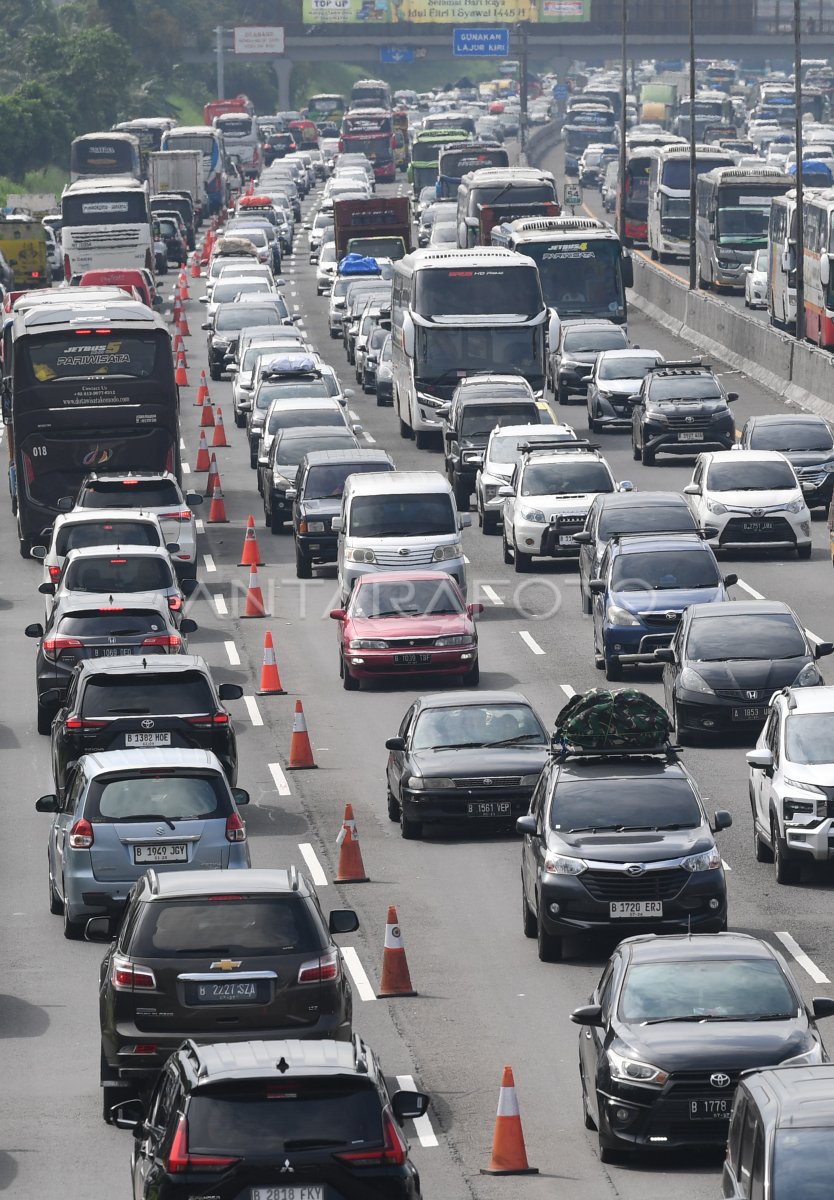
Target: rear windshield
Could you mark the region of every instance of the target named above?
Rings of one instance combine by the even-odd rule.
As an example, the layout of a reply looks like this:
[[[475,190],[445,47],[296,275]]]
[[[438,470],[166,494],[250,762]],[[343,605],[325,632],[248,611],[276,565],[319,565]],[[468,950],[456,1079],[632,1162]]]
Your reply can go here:
[[[656,776],[638,775],[606,779],[597,776],[587,780],[561,779],[554,794],[550,816],[552,828],[564,832],[617,828],[621,825],[638,829],[668,828],[673,826],[681,828],[697,828],[702,822],[701,812],[690,784],[683,778],[668,779]],[[611,804],[611,784],[616,786],[617,795],[616,806]]]
[[[214,324],[214,331],[236,331],[251,326],[278,325],[282,324],[282,316],[276,308],[251,304],[244,305],[229,303],[225,303],[216,310]]]
[[[36,382],[43,383],[57,379],[82,378],[93,376],[116,376],[144,379],[150,378],[156,370],[158,341],[155,337],[136,334],[108,333],[95,333],[76,330],[71,332],[50,334],[28,339],[27,365]]]
[[[831,431],[824,422],[782,422],[772,425],[764,425],[755,427],[749,443],[751,448],[786,452],[819,450],[824,451],[831,450],[833,445]]]
[[[594,353],[605,350],[619,348],[625,346],[627,340],[624,331],[616,326],[611,329],[575,330],[566,333],[563,342],[563,349],[568,352],[577,353]]]
[[[599,521],[598,537],[605,541],[615,533],[667,532],[681,532],[694,530],[695,524],[690,508],[685,504],[675,504],[645,507],[638,504],[619,507],[609,513],[604,512]]]
[[[214,1154],[253,1155],[259,1158],[305,1148],[332,1147],[333,1151],[368,1144],[381,1144],[383,1140],[379,1097],[368,1080],[301,1078],[225,1087],[222,1093],[198,1092],[192,1096],[188,1109],[189,1150]],[[264,1188],[261,1193],[278,1196],[284,1193],[284,1188]],[[307,1188],[287,1188],[287,1194],[303,1195]]]
[[[336,450],[356,447],[356,439],[350,431],[334,429],[332,434],[322,436],[292,437],[281,438],[275,450],[274,463],[280,466],[297,466],[310,450]]]
[[[201,672],[193,671],[159,674],[137,670],[137,674],[111,675],[100,674],[88,679],[81,706],[84,717],[129,716],[139,715],[172,716],[202,714],[216,711],[216,704],[208,680]]]
[[[350,536],[383,537],[396,537],[446,535],[456,533],[458,528],[456,511],[449,496],[443,493],[433,494],[429,493],[418,496],[394,495],[358,496],[353,500],[350,511]]]
[[[175,958],[181,955],[211,955],[234,956],[248,959],[285,953],[308,952],[316,954],[322,950],[321,939],[304,904],[283,896],[221,896],[147,904],[131,940],[130,952],[140,957]]]
[[[83,489],[79,497],[79,505],[85,508],[106,508],[117,507],[133,508],[142,507],[147,509],[169,508],[173,511],[182,508],[182,500],[177,485],[171,480],[134,480],[129,482],[120,480],[107,481],[99,480]]]
[[[657,357],[653,355],[644,358],[638,357],[609,355],[600,364],[598,374],[599,379],[604,380],[629,379],[641,379],[649,369],[657,364]]]
[[[516,403],[503,408],[496,405],[466,405],[463,410],[461,420],[461,435],[470,437],[475,436],[488,436],[491,431],[499,425],[539,424],[539,411],[534,402],[526,405]]]
[[[278,380],[272,380],[263,383],[258,393],[257,407],[267,409],[273,400],[284,398],[327,398],[336,394],[331,377],[305,378],[296,376]]]
[[[613,493],[614,486],[606,467],[598,461],[529,464],[523,474],[521,495],[565,495],[590,493]]]
[[[232,810],[227,786],[224,779],[216,773],[190,774],[149,774],[100,777],[91,784],[85,803],[85,816],[92,821],[105,822],[138,821],[175,821],[202,820],[227,816]]]
[[[279,406],[269,417],[266,430],[267,434],[274,434],[280,429],[304,427],[337,427],[345,428],[344,419],[340,409],[309,409]]]
[[[388,469],[384,463],[376,462],[364,464],[356,462],[343,464],[314,466],[309,469],[304,487],[304,499],[310,500],[341,497],[345,481],[349,475],[364,473],[379,473]],[[316,449],[321,449],[317,442]]]
[[[67,590],[90,592],[139,592],[160,590],[170,588],[173,582],[171,566],[163,558],[114,555],[82,559],[68,564],[61,582]]]
[[[700,550],[682,551],[665,551],[621,554],[616,558],[612,573],[612,585],[619,591],[658,591],[680,589],[716,588],[719,583],[719,573],[712,555],[706,547]]]
[[[160,545],[159,529],[148,521],[107,521],[99,522],[91,521],[82,523],[66,524],[60,528],[56,537],[54,550],[57,555],[66,556],[70,550],[107,545],[123,545],[156,546]]]
[[[99,638],[106,637],[130,637],[145,634],[168,633],[169,629],[167,622],[163,620],[161,614],[152,610],[110,608],[106,611],[96,609],[76,611],[60,619],[56,632],[63,636]]]

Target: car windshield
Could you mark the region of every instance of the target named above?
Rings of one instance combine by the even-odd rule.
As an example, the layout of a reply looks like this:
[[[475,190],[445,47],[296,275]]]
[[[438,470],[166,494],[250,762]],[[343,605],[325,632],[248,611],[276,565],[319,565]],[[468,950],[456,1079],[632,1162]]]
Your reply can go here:
[[[831,1192],[831,1180],[834,1173],[834,1145],[830,1126],[825,1128],[790,1128],[777,1130],[775,1135],[772,1165],[772,1200],[826,1200]]]
[[[802,422],[780,421],[778,424],[755,425],[749,441],[750,448],[760,450],[773,450],[788,453],[794,451],[830,451],[834,446],[831,430],[823,421]]]
[[[754,461],[750,462],[738,461],[734,455],[732,461],[714,462],[709,467],[706,488],[712,492],[798,490],[798,484],[792,468],[787,462],[776,460]]]
[[[792,714],[787,718],[785,732],[785,756],[790,762],[807,765],[822,765],[834,762],[834,713]]]
[[[522,478],[521,495],[563,495],[593,493],[610,493],[614,491],[614,485],[610,475],[604,464],[594,460],[584,462],[580,460],[575,462],[529,464],[524,471]]]
[[[354,436],[349,430],[336,428],[330,433],[320,437],[312,433],[303,437],[281,437],[274,454],[274,466],[298,466],[306,454],[312,450],[336,450],[353,448],[357,444]]]
[[[715,559],[707,547],[686,551],[663,551],[620,554],[614,560],[611,582],[612,589],[621,592],[634,592],[717,588],[720,583],[720,576]]]
[[[173,585],[173,574],[170,564],[162,557],[148,557],[124,554],[111,555],[83,558],[67,564],[61,582],[63,590],[97,593],[129,593],[170,589]]]
[[[341,428],[347,431],[341,409],[337,408],[324,408],[310,409],[279,405],[269,414],[266,426],[266,435],[273,435],[281,429],[296,428],[304,426],[331,427]],[[293,460],[298,462],[297,458]]]
[[[659,358],[655,355],[643,357],[607,354],[599,362],[598,379],[608,381],[623,379],[642,379],[649,369],[657,364]]]
[[[370,618],[451,614],[461,614],[464,609],[459,593],[449,578],[438,572],[438,579],[406,579],[395,582],[376,582],[373,576],[366,576],[354,590],[350,606],[350,615],[355,618]]]
[[[228,789],[224,779],[216,773],[194,774],[143,773],[118,776],[105,776],[94,780],[89,789],[84,806],[84,817],[95,822],[203,820],[227,816],[231,811]]]
[[[495,436],[490,441],[489,460],[494,463],[510,464],[518,462],[521,456],[520,445],[537,440],[537,430],[533,429],[530,433]],[[540,435],[538,440],[552,441],[556,435],[551,429]]]
[[[735,616],[723,613],[720,619],[704,617],[694,619],[691,624],[687,648],[687,658],[700,661],[758,660],[779,660],[806,656],[809,649],[792,613],[768,613]]]
[[[620,829],[654,829],[658,828],[695,829],[703,823],[703,817],[691,785],[686,778],[641,773],[637,775],[603,777],[596,775],[588,779],[564,778],[560,780],[554,794],[550,814],[551,827],[556,831],[569,832]],[[616,794],[616,802],[612,804],[612,794]]]
[[[129,952],[136,957],[168,958],[215,955],[251,958],[273,957],[277,954],[304,952],[320,953],[323,948],[321,936],[314,926],[305,905],[279,895],[263,896],[229,895],[221,893],[216,896],[147,904],[130,940]]]
[[[608,349],[624,348],[627,344],[627,339],[624,331],[613,325],[610,330],[604,329],[582,330],[572,330],[565,333],[563,341],[563,350],[568,353],[597,353]]]
[[[304,486],[304,500],[339,498],[342,494],[346,478],[350,475],[370,472],[375,473],[386,470],[386,464],[379,462],[362,463],[358,462],[349,462],[341,464],[310,466]],[[315,449],[321,448],[317,442]]]
[[[107,545],[127,545],[160,546],[160,533],[157,527],[148,521],[122,521],[98,520],[64,524],[56,534],[54,549],[55,555],[64,556],[71,550]]]
[[[264,381],[257,392],[256,407],[260,409],[268,409],[273,400],[308,399],[328,399],[332,394],[324,377],[309,378],[295,377],[287,377],[283,379]]]
[[[722,958],[713,960],[699,959],[635,963],[628,970],[620,996],[619,1015],[623,1022],[656,1022],[691,1019],[695,1020],[790,1019],[797,1015],[799,1003],[778,963],[772,958]]]
[[[716,380],[711,375],[698,375],[692,376],[675,375],[667,377],[653,377],[650,387],[650,396],[653,401],[703,399],[721,399],[722,393]]]
[[[476,704],[425,709],[419,716],[413,733],[412,746],[415,750],[429,749],[440,751],[449,749],[513,744],[526,745],[545,745],[547,740],[544,730],[531,709],[523,704]]]
[[[143,715],[166,716],[179,716],[183,714],[202,714],[216,711],[216,706],[208,680],[201,672],[188,670],[171,673],[155,674],[149,671],[130,675],[111,675],[99,674],[88,680],[81,703],[82,715],[86,717],[110,717]]]
[[[457,513],[450,496],[444,493],[425,493],[418,496],[394,494],[380,495],[355,496],[350,506],[348,535],[352,537],[391,538],[456,534],[458,530]]]
[[[128,479],[126,480],[99,480],[83,489],[80,498],[80,504],[85,508],[142,508],[146,509],[167,508],[174,510],[183,510],[184,502],[177,484],[172,480],[152,480]]]
[[[282,325],[282,316],[276,307],[272,306],[227,303],[218,309],[215,316],[214,332],[224,332],[237,331],[250,326],[277,325]]]
[[[686,503],[672,503],[661,505],[642,506],[638,503],[618,506],[608,513],[604,509],[599,521],[597,536],[602,541],[607,541],[613,534],[664,532],[687,532],[695,529],[695,522],[691,511]]]
[[[514,403],[504,408],[494,404],[488,405],[467,404],[461,412],[461,437],[487,437],[496,426],[527,423],[538,424],[539,413],[534,401],[527,404]]]

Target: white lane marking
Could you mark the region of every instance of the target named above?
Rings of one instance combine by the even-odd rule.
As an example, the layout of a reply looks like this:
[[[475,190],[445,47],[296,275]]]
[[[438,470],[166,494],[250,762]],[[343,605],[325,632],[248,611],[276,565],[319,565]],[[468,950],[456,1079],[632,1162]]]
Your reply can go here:
[[[730,872],[733,870],[726,861],[722,857],[722,866],[725,872]]]
[[[353,421],[359,421],[359,416],[353,409],[349,409],[349,415]]]
[[[211,573],[216,572],[216,567],[213,558],[210,554],[204,554],[203,559],[206,572]]]
[[[788,952],[794,959],[816,983],[830,983],[828,977],[823,973],[803,950],[789,933],[776,931],[775,935],[782,943]]]
[[[375,993],[355,948],[351,946],[342,947],[342,956],[361,999],[365,1001],[372,1001],[376,999]]]
[[[523,630],[518,631],[521,638],[534,654],[539,655],[544,655],[545,651],[538,644],[528,631]]]
[[[258,727],[263,725],[263,719],[254,696],[245,695],[243,699],[253,726]]]
[[[227,615],[228,611],[225,599],[222,594],[213,594],[212,599],[218,615],[223,616]]]
[[[464,562],[466,565],[470,565],[470,561],[468,557],[464,554],[463,556]]]
[[[364,430],[364,437],[369,444],[376,444],[376,439],[368,432]]]
[[[191,466],[186,462],[182,460],[181,466],[181,470],[183,475],[187,475],[191,473]]]
[[[737,585],[743,590],[748,593],[751,597],[757,600],[763,600],[765,597],[759,592],[746,583],[743,579],[737,579]]]
[[[235,666],[240,665],[241,660],[236,646],[234,641],[225,641],[224,646],[229,659],[230,665]]]
[[[185,441],[181,436],[180,440],[179,447],[181,451],[185,451],[186,449],[186,445]]]
[[[414,1120],[414,1127],[421,1145],[426,1148],[436,1147],[439,1145],[437,1137],[434,1132],[429,1116],[427,1114]],[[418,1091],[412,1075],[397,1075],[396,1078],[399,1089],[407,1091]]]
[[[290,787],[282,768],[279,763],[269,763],[268,766],[279,795],[288,796],[291,794]]]
[[[559,686],[569,700],[571,698],[576,694],[574,689],[571,685],[567,684],[560,684]]]
[[[328,880],[325,872],[317,856],[313,847],[310,843],[300,843],[299,849],[309,870],[313,883],[317,886],[328,886]]]
[[[504,602],[493,588],[488,585],[483,585],[482,590],[484,594],[490,602],[496,606],[503,606]]]
[[[196,531],[199,535],[205,533],[205,526],[203,520],[200,518],[195,518],[195,525]]]
[[[820,638],[810,630],[808,628],[804,628],[804,632],[810,641],[816,644],[820,644],[824,639]]]

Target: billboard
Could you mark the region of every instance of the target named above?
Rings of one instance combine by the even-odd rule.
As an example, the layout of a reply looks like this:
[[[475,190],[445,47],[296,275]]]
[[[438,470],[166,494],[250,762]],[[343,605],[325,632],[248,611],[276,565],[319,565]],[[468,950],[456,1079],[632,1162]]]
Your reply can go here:
[[[285,47],[283,27],[267,26],[236,26],[234,30],[234,53],[238,55],[263,55],[268,56],[283,55]]]
[[[591,0],[303,0],[303,21],[310,24],[347,23],[364,25],[368,27],[401,23],[471,25],[488,24],[513,24],[521,21],[540,22],[590,21]]]

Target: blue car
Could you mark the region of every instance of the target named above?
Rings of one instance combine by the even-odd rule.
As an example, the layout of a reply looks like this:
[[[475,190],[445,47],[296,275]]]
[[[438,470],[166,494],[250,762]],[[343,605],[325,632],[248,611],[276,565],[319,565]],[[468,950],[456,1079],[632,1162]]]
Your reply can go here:
[[[621,680],[624,668],[620,656],[654,651],[669,645],[685,608],[691,604],[730,600],[726,589],[737,581],[736,575],[722,576],[713,550],[695,533],[656,533],[615,536],[608,543],[601,559],[598,577],[589,581],[594,629],[595,666],[605,671],[607,680]]]

